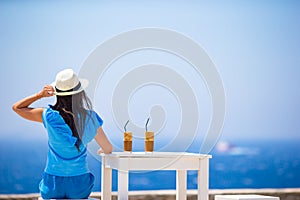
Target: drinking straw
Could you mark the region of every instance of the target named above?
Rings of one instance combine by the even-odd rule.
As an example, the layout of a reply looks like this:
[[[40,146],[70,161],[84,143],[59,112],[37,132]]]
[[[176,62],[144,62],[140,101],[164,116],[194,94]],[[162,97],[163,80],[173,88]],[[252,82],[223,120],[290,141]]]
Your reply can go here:
[[[148,123],[150,119],[150,116],[147,120],[145,127],[147,133],[147,129]]]
[[[128,125],[129,121],[130,120],[128,120],[125,125],[124,127],[124,131],[127,132],[126,127]]]

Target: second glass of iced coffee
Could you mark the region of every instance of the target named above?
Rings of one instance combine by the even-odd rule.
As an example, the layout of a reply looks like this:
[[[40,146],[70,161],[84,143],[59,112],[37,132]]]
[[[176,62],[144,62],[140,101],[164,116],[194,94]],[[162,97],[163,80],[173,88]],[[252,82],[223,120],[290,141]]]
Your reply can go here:
[[[150,131],[146,131],[145,134],[145,151],[148,152],[153,152],[154,148],[154,132]]]

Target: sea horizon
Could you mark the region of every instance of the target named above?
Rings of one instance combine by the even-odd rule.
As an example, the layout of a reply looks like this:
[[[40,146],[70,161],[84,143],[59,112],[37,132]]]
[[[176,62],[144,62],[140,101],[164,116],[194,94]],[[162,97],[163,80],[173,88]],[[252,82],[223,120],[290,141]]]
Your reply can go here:
[[[275,139],[271,140],[225,140],[221,140],[210,153],[213,157],[210,161],[209,189],[215,189],[270,188],[296,188],[300,187],[300,155],[299,140],[291,139],[282,140]],[[42,175],[46,161],[47,149],[47,140],[28,140],[30,139],[19,140],[12,138],[2,138],[0,142],[0,194],[15,194],[38,193],[38,185]],[[154,172],[142,173],[129,172],[129,191],[150,190],[162,190],[175,189],[176,185],[175,171],[152,171]],[[88,152],[88,161],[89,167],[95,178],[95,185],[93,191],[100,191],[101,179],[101,163]],[[188,171],[187,185],[188,189],[197,189],[197,171]],[[117,191],[117,172],[113,169],[113,183],[112,190]],[[199,146],[193,144],[188,151],[198,153]]]

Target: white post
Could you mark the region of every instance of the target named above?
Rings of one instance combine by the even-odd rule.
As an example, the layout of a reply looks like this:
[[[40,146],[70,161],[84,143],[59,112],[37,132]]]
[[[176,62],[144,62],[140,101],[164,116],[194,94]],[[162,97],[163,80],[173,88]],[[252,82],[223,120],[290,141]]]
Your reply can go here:
[[[118,170],[118,200],[128,200],[128,171],[120,170]]]
[[[187,184],[186,186],[187,182],[187,171],[185,170],[176,170],[176,200],[186,200],[187,196],[186,194]]]
[[[198,200],[208,200],[209,196],[208,197],[209,193],[209,158],[208,157],[200,159],[200,168],[198,171]]]
[[[111,196],[112,182],[112,169],[110,168],[106,168],[105,165],[105,159],[106,158],[102,157],[102,173],[101,192],[101,199],[104,200],[111,200]]]

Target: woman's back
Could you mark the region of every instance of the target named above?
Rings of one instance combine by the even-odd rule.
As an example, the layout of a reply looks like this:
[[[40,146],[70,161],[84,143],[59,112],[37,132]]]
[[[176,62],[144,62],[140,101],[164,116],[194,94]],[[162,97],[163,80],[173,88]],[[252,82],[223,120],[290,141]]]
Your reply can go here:
[[[79,151],[74,145],[78,139],[72,135],[72,131],[70,127],[66,124],[63,118],[58,111],[54,110],[49,105],[44,111],[42,116],[44,125],[47,130],[48,136],[48,157],[47,164],[45,170],[47,173],[58,176],[72,176],[84,174],[89,172],[89,170],[86,161],[86,146],[95,136],[99,127],[103,125],[103,120],[93,111],[86,111],[89,112],[85,120],[85,126],[84,133],[80,135],[82,135],[81,142],[79,147]]]

